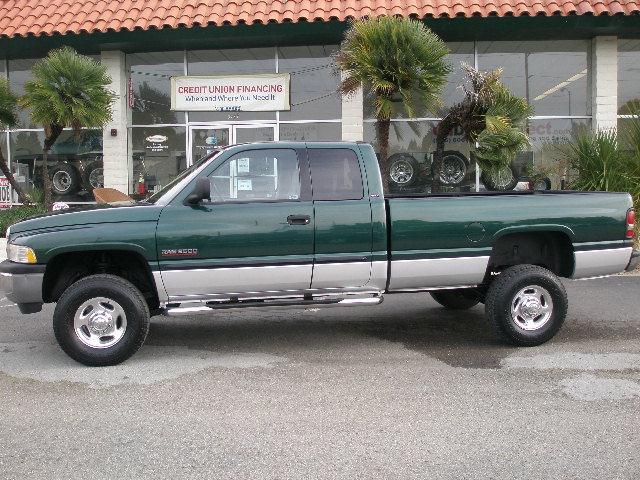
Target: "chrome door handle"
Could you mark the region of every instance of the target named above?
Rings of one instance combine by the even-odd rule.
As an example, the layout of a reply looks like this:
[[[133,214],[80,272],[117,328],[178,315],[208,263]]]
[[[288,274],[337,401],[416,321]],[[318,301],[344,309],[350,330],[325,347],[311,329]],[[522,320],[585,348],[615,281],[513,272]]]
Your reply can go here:
[[[287,223],[290,225],[308,225],[310,222],[310,216],[308,215],[289,215],[287,218]]]

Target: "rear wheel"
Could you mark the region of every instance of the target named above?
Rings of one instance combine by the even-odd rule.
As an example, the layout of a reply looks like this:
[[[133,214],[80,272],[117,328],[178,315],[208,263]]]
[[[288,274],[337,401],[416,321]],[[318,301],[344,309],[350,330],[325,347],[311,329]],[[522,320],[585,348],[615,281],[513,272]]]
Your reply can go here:
[[[69,287],[59,299],[54,312],[53,325],[56,338],[61,348],[73,359],[88,366],[103,366],[119,364],[135,353],[143,343],[148,333],[150,312],[144,298],[140,291],[131,283],[114,275],[101,274],[83,278]]]
[[[64,163],[56,164],[50,169],[51,183],[53,193],[57,195],[66,195],[75,193],[79,190],[80,184],[77,172],[76,172],[75,168],[68,164]]]
[[[465,310],[471,308],[480,302],[479,298],[473,292],[468,289],[452,289],[450,290],[442,290],[430,292],[430,294],[435,301],[447,309],[458,310]]]
[[[565,288],[557,276],[547,269],[532,265],[517,265],[504,270],[490,286],[487,292],[485,307],[486,316],[497,334],[515,345],[524,346],[535,346],[546,342],[556,334],[565,320],[568,304]]]

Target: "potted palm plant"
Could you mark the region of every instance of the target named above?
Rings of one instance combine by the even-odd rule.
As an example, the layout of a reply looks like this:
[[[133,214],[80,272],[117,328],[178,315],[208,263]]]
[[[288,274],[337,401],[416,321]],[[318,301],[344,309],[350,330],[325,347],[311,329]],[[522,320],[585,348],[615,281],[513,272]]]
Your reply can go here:
[[[450,52],[444,42],[420,21],[393,16],[366,19],[353,22],[346,34],[340,50],[335,58],[338,69],[342,72],[341,93],[348,96],[363,87],[371,91],[375,99],[376,125],[379,151],[378,159],[386,192],[389,173],[388,160],[390,121],[396,103],[401,105],[409,117],[413,117],[419,108],[425,108],[435,112],[440,106],[440,93],[450,69],[444,58]]]
[[[30,109],[34,123],[44,126],[45,136],[43,146],[42,173],[44,185],[44,198],[46,209],[50,210],[52,205],[50,180],[47,163],[48,153],[65,128],[71,128],[78,137],[82,128],[101,128],[111,119],[111,104],[114,96],[106,87],[112,82],[104,66],[91,58],[79,54],[71,47],[63,47],[49,53],[46,57],[35,64],[32,70],[33,79],[25,83],[25,94],[18,102],[23,106]]]
[[[434,155],[434,182],[432,188],[433,193],[439,191],[440,176],[446,139],[455,128],[460,128],[466,139],[475,146],[473,153],[478,165],[482,170],[482,181],[488,188],[498,190],[513,188],[517,180],[511,170],[511,165],[516,155],[530,143],[526,131],[526,120],[534,111],[525,99],[513,95],[500,80],[502,70],[498,69],[490,72],[482,72],[464,63],[462,67],[466,74],[467,84],[463,86],[465,95],[463,100],[449,108],[436,128],[436,151]]]

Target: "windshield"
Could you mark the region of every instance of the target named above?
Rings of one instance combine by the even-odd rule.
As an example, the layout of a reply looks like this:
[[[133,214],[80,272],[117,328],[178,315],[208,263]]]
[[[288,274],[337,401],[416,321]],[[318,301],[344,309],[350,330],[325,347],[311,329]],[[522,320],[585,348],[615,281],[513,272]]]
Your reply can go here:
[[[187,177],[206,162],[214,157],[223,150],[219,149],[217,150],[211,151],[206,155],[198,160],[191,166],[182,172],[170,182],[157,192],[145,199],[145,202],[154,204],[164,195],[182,180]]]

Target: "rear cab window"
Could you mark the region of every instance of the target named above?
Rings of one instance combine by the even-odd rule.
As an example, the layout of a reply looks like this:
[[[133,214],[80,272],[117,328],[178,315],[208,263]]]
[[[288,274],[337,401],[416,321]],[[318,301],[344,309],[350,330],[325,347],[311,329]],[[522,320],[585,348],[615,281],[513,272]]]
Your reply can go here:
[[[310,166],[313,200],[358,200],[364,197],[363,181],[358,157],[353,150],[345,148],[320,148],[308,150]]]

